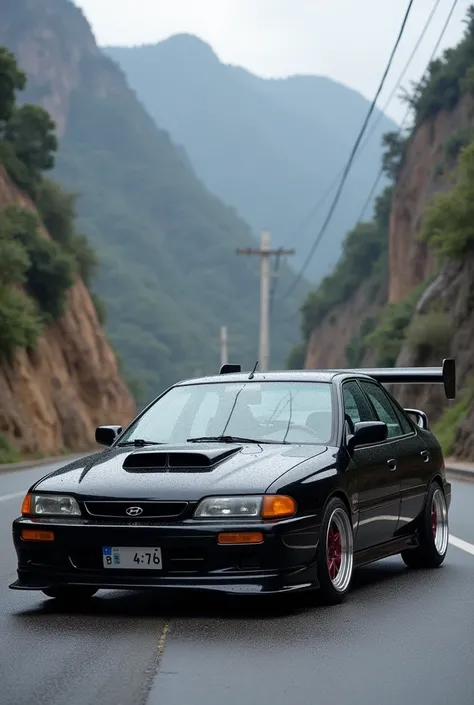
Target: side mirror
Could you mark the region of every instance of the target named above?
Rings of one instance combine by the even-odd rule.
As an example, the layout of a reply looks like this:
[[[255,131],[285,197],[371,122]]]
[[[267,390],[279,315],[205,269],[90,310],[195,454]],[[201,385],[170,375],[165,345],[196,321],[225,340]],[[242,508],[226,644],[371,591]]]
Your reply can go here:
[[[108,426],[100,426],[96,428],[95,435],[95,439],[98,444],[108,447],[112,446],[112,445],[122,432],[122,426],[116,425],[112,425]]]
[[[354,430],[354,434],[350,437],[348,443],[350,451],[357,446],[382,442],[387,439],[388,433],[387,425],[383,422],[377,421],[371,421],[367,422],[359,422],[355,424]]]
[[[421,428],[426,430],[429,428],[429,424],[427,415],[423,411],[415,409],[405,409],[405,412],[410,415],[414,422]]]

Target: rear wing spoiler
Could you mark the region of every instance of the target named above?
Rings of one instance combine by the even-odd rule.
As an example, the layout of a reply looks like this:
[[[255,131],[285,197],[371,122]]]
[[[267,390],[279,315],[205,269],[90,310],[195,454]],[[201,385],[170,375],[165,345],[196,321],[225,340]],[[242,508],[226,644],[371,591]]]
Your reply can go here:
[[[456,395],[456,379],[455,360],[452,358],[444,359],[441,367],[383,368],[369,368],[328,370],[332,372],[365,374],[375,379],[382,384],[443,384],[445,393],[447,399],[455,399]]]

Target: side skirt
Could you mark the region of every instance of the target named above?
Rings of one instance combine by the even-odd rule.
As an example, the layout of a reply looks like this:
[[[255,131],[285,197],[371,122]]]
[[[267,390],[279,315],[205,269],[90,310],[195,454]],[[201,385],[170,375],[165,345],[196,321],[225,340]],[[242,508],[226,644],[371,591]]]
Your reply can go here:
[[[415,548],[418,544],[415,536],[399,538],[390,541],[355,553],[354,556],[354,567],[359,567],[393,555],[397,555],[407,548]]]

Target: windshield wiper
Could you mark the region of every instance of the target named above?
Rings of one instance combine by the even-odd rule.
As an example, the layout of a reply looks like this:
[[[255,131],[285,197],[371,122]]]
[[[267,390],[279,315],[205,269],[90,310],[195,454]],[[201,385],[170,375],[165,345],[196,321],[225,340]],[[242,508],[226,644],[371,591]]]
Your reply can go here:
[[[221,436],[207,436],[192,438],[188,438],[187,442],[191,443],[208,442],[233,443],[247,443],[266,444],[270,444],[281,443],[278,441],[264,440],[260,440],[244,437],[225,435]]]
[[[125,446],[129,446],[142,447],[148,445],[161,445],[164,443],[149,440],[139,439],[133,439],[135,440],[118,443],[117,445],[121,447]]]

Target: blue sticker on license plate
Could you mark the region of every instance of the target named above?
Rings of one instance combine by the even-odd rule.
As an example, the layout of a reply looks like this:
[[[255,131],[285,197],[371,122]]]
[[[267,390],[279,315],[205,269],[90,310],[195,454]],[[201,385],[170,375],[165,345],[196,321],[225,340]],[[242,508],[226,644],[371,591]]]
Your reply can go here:
[[[133,570],[162,570],[162,559],[161,548],[157,547],[107,547],[102,547],[103,563],[103,568],[118,568],[126,570],[132,569]]]

